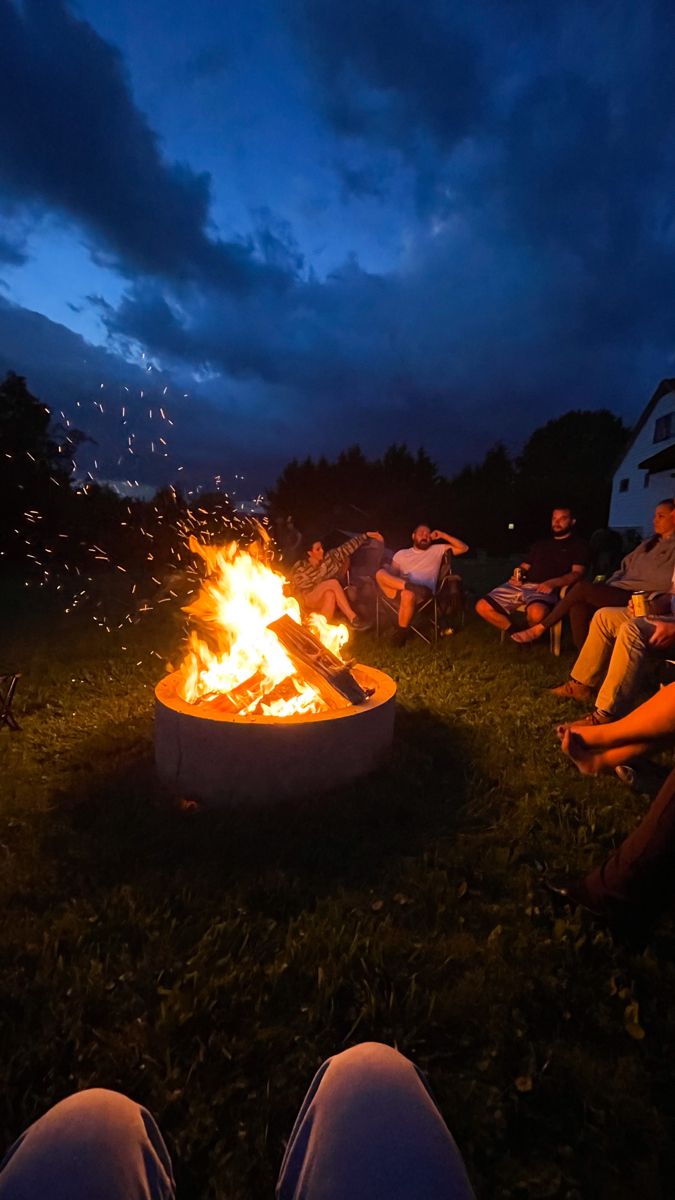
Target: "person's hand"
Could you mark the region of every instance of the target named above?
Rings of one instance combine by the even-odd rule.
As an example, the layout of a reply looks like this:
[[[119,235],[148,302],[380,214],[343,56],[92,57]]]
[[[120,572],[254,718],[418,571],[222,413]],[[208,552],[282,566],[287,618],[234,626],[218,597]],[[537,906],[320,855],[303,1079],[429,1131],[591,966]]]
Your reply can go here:
[[[384,539],[383,535],[379,532],[375,531],[371,531],[366,534],[370,538],[383,543]]]
[[[536,585],[536,590],[543,594],[549,594],[553,592],[554,588],[547,580],[541,583]]]
[[[654,631],[649,640],[649,646],[656,648],[665,648],[675,644],[675,622],[671,622],[663,620],[656,620],[649,623],[654,625]]]
[[[436,530],[432,530],[430,533],[431,540],[437,540],[443,537],[442,531]]]

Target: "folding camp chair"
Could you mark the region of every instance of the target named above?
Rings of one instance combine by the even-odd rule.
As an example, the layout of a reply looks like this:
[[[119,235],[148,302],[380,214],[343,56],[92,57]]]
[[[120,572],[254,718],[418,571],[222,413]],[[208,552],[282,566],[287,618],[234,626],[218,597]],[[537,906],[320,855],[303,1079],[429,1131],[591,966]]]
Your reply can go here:
[[[451,552],[449,549],[441,562],[435,591],[417,606],[409,629],[428,645],[437,642],[450,618],[454,628],[463,626],[464,620],[464,595],[461,577],[453,573],[451,567]],[[391,600],[382,593],[378,587],[376,601],[376,636],[380,636],[382,628],[388,613],[398,619],[398,598]],[[426,625],[431,636],[423,631]]]

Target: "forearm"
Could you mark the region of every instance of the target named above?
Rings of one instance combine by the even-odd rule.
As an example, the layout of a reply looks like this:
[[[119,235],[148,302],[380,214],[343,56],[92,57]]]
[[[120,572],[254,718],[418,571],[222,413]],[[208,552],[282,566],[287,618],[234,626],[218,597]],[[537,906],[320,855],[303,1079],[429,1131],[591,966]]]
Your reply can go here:
[[[437,538],[447,543],[454,555],[460,555],[467,552],[469,548],[468,545],[461,540],[453,536],[441,531],[438,531]]]
[[[583,577],[579,572],[571,571],[558,577],[552,578],[545,581],[553,588],[558,590],[564,587],[568,587],[577,582]]]
[[[352,538],[327,554],[324,559],[324,564],[327,568],[327,573],[341,570],[353,553],[368,540],[368,535],[365,532]]]

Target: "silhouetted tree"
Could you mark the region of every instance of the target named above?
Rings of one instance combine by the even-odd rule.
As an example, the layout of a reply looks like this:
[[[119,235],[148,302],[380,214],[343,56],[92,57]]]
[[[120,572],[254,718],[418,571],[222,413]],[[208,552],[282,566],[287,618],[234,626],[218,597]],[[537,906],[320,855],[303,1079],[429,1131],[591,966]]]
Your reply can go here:
[[[60,523],[69,488],[70,466],[65,431],[60,438],[57,431],[50,431],[51,411],[29,392],[24,378],[10,371],[0,385],[0,544],[4,552],[17,553],[26,532],[33,533],[37,527],[51,529]]]
[[[547,514],[555,504],[568,503],[574,508],[580,530],[587,535],[607,524],[612,476],[630,433],[619,417],[607,410],[587,411],[574,410],[546,423],[530,436],[517,461],[520,520],[522,530],[529,538],[541,532],[543,514]]]
[[[517,475],[515,467],[502,443],[498,443],[486,453],[483,463],[466,467],[442,487],[443,500],[441,505],[446,531],[456,533],[467,541],[471,547],[483,549],[495,553],[505,553],[518,543],[519,512],[517,494]]]

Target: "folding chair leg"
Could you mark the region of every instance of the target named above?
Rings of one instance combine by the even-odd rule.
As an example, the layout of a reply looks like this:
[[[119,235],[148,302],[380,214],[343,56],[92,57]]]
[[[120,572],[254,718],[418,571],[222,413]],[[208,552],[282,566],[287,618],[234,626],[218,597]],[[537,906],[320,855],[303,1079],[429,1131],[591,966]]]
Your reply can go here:
[[[19,677],[19,674],[6,674],[0,676],[0,728],[5,724],[11,731],[19,731],[20,727],[11,711],[11,707],[14,694]],[[2,689],[8,680],[9,681],[6,691],[2,692]]]
[[[562,620],[550,627],[550,651],[554,656],[559,657],[561,652]]]

